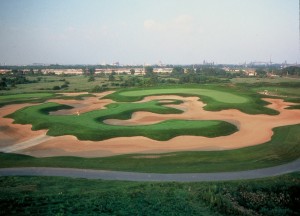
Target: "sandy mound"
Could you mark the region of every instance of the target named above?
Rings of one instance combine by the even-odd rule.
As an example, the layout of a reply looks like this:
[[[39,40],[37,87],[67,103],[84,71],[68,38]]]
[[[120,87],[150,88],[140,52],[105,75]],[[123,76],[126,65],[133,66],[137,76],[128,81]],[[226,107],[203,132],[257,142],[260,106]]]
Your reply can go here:
[[[166,102],[170,100],[182,100],[184,103],[177,105],[164,105],[184,110],[183,114],[158,114],[147,112],[135,112],[130,120],[120,120],[114,119],[106,120],[104,123],[118,125],[138,125],[151,124],[170,119],[209,120],[223,120],[234,124],[239,127],[239,131],[231,135],[212,138],[193,136],[179,136],[167,141],[158,141],[139,136],[114,138],[102,141],[80,141],[74,136],[69,136],[52,137],[48,139],[39,136],[45,135],[47,131],[31,131],[31,125],[24,125],[12,124],[12,119],[2,118],[4,116],[30,104],[15,105],[11,105],[0,108],[0,116],[1,120],[0,127],[0,151],[4,151],[9,146],[10,151],[42,157],[49,156],[68,155],[88,157],[97,157],[131,153],[156,153],[180,151],[203,150],[218,150],[233,149],[260,144],[269,141],[273,133],[271,128],[282,126],[296,124],[300,123],[300,110],[288,110],[283,108],[294,104],[285,102],[280,99],[263,99],[271,103],[267,106],[280,112],[278,116],[260,115],[251,115],[243,113],[237,110],[225,110],[217,112],[206,111],[202,108],[206,105],[200,101],[198,97],[184,97],[172,95],[154,96],[145,97],[141,102],[153,100],[161,100]],[[111,100],[94,98],[89,97],[82,101],[70,100],[50,100],[50,101],[74,106],[74,109],[54,112],[51,114],[73,114],[77,112],[83,113],[96,109],[103,109],[105,105],[111,103]],[[101,97],[109,93],[102,93],[96,96]]]

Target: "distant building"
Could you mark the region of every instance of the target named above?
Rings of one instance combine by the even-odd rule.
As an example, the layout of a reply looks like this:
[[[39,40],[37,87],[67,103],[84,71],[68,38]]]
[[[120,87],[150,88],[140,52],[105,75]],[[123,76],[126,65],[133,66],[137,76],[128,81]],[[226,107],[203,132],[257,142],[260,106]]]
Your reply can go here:
[[[57,75],[63,74],[74,75],[78,75],[82,74],[82,69],[42,69],[42,73],[45,74],[49,73],[53,73]]]
[[[144,75],[145,73],[145,69],[143,68],[135,68],[128,67],[124,68],[113,68],[99,69],[95,69],[95,73],[97,74],[101,73],[108,74],[112,74],[110,73],[115,72],[117,74],[121,74],[125,73],[127,74],[131,74],[130,70],[132,69],[136,70],[135,71],[134,75]],[[174,68],[154,68],[153,71],[155,73],[171,73],[173,69]]]
[[[9,69],[0,69],[0,74],[4,74],[12,71]]]
[[[248,69],[244,70],[244,73],[248,76],[256,76],[257,74],[255,70],[256,69]]]
[[[155,73],[171,73],[173,69],[174,68],[154,68],[153,71]]]
[[[111,65],[116,66],[120,66],[119,62],[117,62],[119,61],[115,62]]]

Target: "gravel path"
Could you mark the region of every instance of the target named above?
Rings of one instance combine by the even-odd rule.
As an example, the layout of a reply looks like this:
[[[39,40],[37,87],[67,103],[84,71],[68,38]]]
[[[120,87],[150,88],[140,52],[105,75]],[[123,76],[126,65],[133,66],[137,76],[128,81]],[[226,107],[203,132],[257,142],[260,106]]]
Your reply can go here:
[[[268,177],[280,175],[300,171],[300,159],[283,165],[267,168],[246,171],[230,172],[208,173],[195,173],[173,174],[142,173],[132,172],[111,171],[97,170],[84,169],[62,168],[25,167],[23,168],[4,168],[0,169],[0,176],[60,176],[76,178],[96,179],[111,180],[139,181],[165,181],[188,182],[214,181],[233,180],[251,179]]]

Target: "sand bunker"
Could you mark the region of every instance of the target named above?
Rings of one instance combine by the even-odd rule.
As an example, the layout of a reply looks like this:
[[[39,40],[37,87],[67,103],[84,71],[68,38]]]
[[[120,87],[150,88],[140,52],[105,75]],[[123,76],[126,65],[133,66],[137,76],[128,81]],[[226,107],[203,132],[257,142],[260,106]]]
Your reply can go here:
[[[53,102],[61,104],[66,104],[71,106],[75,108],[71,109],[67,109],[59,110],[54,112],[50,112],[50,115],[72,115],[76,114],[79,115],[82,113],[88,112],[94,110],[100,109],[104,109],[106,105],[107,105],[113,102],[115,102],[109,99],[103,99],[99,100],[99,98],[101,98],[105,96],[114,92],[115,91],[108,91],[100,93],[96,93],[92,94],[96,97],[85,97],[84,100],[73,100],[55,99],[49,100],[49,102]],[[82,93],[75,93],[72,95],[72,93],[63,93],[66,95],[73,96],[84,94],[84,92],[80,92]]]
[[[202,110],[205,105],[198,97],[184,97],[173,95],[164,95],[162,96],[152,96],[146,97],[140,102],[144,102],[154,100],[160,100],[163,102],[169,102],[169,100],[182,100],[184,103],[177,105],[164,105],[180,109],[185,111],[181,114],[158,114],[147,112],[135,112],[130,120],[125,120],[109,119],[105,121],[106,124],[121,125],[137,125],[154,124],[169,119],[206,120],[222,120],[238,125],[239,131],[231,135],[211,138],[196,136],[179,136],[167,141],[158,141],[139,136],[114,138],[102,141],[79,141],[76,137],[68,135],[67,136],[51,137],[46,136],[46,130],[31,131],[31,125],[26,125],[12,124],[12,119],[2,118],[6,115],[31,104],[11,105],[0,108],[0,151],[21,153],[41,157],[67,155],[87,157],[98,157],[132,153],[156,153],[180,151],[203,150],[218,150],[233,149],[261,144],[270,140],[273,133],[271,128],[282,126],[296,124],[300,123],[300,110],[289,110],[283,109],[295,103],[286,103],[281,99],[263,99],[271,103],[268,107],[279,111],[281,113],[275,116],[263,115],[251,115],[243,113],[237,110],[226,110],[215,112]],[[49,100],[51,101],[74,106],[74,109],[57,111],[52,113],[56,115],[61,114],[71,114],[87,112],[96,109],[101,109],[113,101],[105,99],[98,99],[112,92],[97,94],[97,97],[89,97],[82,101],[70,100]]]
[[[24,107],[32,105],[34,105],[26,103],[28,104],[20,104],[10,105],[3,107],[0,108],[0,151],[3,151],[1,147],[6,147],[16,143],[18,143],[26,141],[31,138],[33,138],[41,135],[46,134],[47,130],[31,131],[32,125],[27,125],[13,124],[13,119],[5,118],[3,117],[18,110]]]

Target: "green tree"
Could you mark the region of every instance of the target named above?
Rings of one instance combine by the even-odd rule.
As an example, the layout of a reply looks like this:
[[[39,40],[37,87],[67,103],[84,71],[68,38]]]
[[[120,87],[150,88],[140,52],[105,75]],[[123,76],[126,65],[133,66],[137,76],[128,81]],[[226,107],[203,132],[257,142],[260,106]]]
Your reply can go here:
[[[7,81],[6,77],[2,77],[0,81],[0,90],[5,90],[7,87],[6,81]]]
[[[192,74],[196,72],[195,71],[193,68],[187,68],[187,70],[186,70],[188,74]]]
[[[174,67],[171,73],[172,76],[180,76],[184,74],[184,69],[181,67]]]
[[[257,69],[256,72],[257,75],[261,77],[265,77],[267,73],[266,71],[261,69]]]
[[[135,70],[134,69],[130,69],[130,74],[133,75],[135,74]]]
[[[94,76],[95,72],[95,68],[90,68],[89,70],[89,74],[90,76]]]
[[[201,69],[199,68],[197,68],[196,71],[197,74],[200,74],[201,73]]]
[[[92,92],[96,92],[94,93],[98,92],[102,92],[108,89],[107,88],[106,86],[95,85],[97,86],[94,86],[92,90],[90,91]]]
[[[39,69],[38,68],[37,75],[43,75],[42,71],[43,70]]]
[[[31,68],[28,73],[28,75],[34,75],[34,70]]]
[[[90,75],[88,79],[88,82],[92,82],[95,81],[95,77],[91,75]]]
[[[59,86],[55,86],[51,89],[56,90],[60,90],[60,87]]]
[[[158,80],[158,76],[155,72],[154,74],[153,67],[151,67],[147,66],[146,68],[145,66],[145,77],[150,79],[145,80],[145,84],[148,85],[154,85],[158,83],[159,79]]]
[[[114,81],[115,79],[114,75],[111,73],[108,78],[109,81]]]
[[[145,75],[146,77],[150,77],[154,75],[153,68],[154,67],[146,66],[145,69]]]
[[[289,66],[291,67],[287,67],[283,69],[282,70],[282,74],[285,75],[291,75],[300,76],[300,67],[294,66]]]

